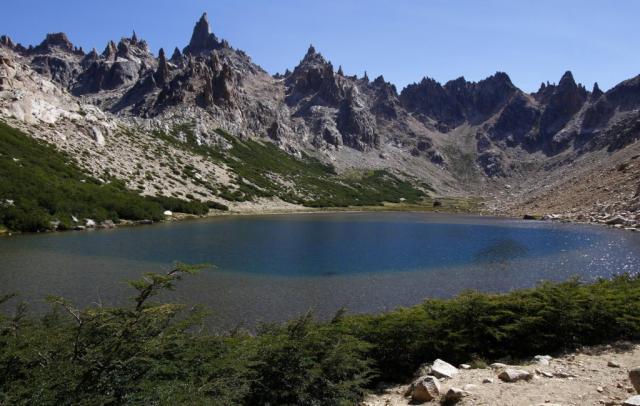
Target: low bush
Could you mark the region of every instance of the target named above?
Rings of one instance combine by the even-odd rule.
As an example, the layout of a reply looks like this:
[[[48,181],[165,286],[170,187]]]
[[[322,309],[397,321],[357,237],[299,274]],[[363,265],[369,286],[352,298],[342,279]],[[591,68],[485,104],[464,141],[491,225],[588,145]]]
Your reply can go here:
[[[345,316],[342,310],[331,321],[320,322],[307,315],[288,323],[261,326],[254,334],[238,331],[222,334],[210,334],[203,327],[204,310],[172,304],[154,303],[150,301],[161,289],[172,289],[176,280],[195,269],[181,265],[167,275],[151,274],[131,283],[137,293],[130,306],[119,308],[93,307],[81,311],[63,298],[49,298],[53,309],[41,318],[30,316],[20,302],[12,314],[0,312],[0,402],[8,404],[89,404],[352,405],[360,400],[368,387],[378,381],[401,381],[407,379],[421,364],[439,357],[453,363],[470,361],[475,366],[485,365],[483,361],[506,357],[519,358],[574,349],[578,346],[640,339],[640,277],[626,275],[587,284],[574,280],[562,283],[544,283],[535,288],[504,294],[485,294],[469,291],[451,300],[429,300],[419,305],[378,315]],[[0,305],[14,297],[0,297]]]

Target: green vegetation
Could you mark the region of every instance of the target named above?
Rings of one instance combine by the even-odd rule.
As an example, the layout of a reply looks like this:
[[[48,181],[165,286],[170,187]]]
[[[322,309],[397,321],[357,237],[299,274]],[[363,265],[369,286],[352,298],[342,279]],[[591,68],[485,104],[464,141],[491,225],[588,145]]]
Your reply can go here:
[[[386,170],[377,170],[358,172],[348,176],[338,176],[333,168],[305,154],[299,159],[279,149],[272,143],[238,138],[222,130],[216,132],[232,146],[228,151],[209,146],[197,144],[193,132],[188,125],[179,125],[168,134],[156,132],[156,136],[173,145],[188,150],[230,167],[236,175],[234,190],[224,186],[210,187],[217,190],[219,196],[229,201],[241,201],[252,200],[258,197],[278,197],[288,202],[315,207],[379,206],[386,202],[396,202],[419,203],[425,195],[422,189],[429,189],[428,185],[422,184],[420,189]],[[194,178],[188,167],[182,170],[185,176]],[[180,133],[187,141],[181,143],[177,137]]]
[[[121,181],[110,179],[104,182],[88,176],[68,157],[51,146],[37,141],[0,122],[0,224],[12,230],[23,231],[41,231],[55,228],[53,221],[59,222],[57,229],[67,229],[73,227],[72,215],[79,219],[90,218],[98,222],[108,219],[118,222],[122,219],[133,220],[162,220],[164,210],[196,214],[208,213],[208,205],[201,202],[189,202],[171,197],[145,197],[127,189]]]
[[[307,315],[286,324],[261,326],[254,335],[237,330],[226,334],[211,334],[201,327],[204,311],[172,304],[152,303],[151,299],[162,289],[170,289],[183,274],[194,272],[192,267],[178,266],[168,275],[150,274],[131,284],[137,293],[129,308],[92,307],[81,311],[62,298],[49,298],[53,309],[41,318],[29,317],[25,305],[18,303],[14,314],[0,313],[0,404],[85,404],[354,405],[376,381],[398,381],[406,379],[423,363],[439,357],[453,363],[468,362],[481,368],[485,361],[506,357],[527,358],[539,353],[551,353],[618,340],[636,340],[640,338],[640,277],[627,275],[586,284],[574,280],[562,283],[544,283],[536,288],[505,294],[486,294],[467,292],[451,300],[429,300],[419,305],[380,315],[345,316],[340,310],[331,321],[317,322]],[[13,297],[5,296],[0,302],[8,302]]]

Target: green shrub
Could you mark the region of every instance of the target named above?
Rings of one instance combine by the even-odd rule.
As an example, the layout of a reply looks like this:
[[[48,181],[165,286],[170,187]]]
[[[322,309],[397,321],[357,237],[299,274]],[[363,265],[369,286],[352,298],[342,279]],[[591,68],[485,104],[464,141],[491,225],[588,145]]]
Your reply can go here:
[[[378,315],[345,316],[341,311],[329,322],[317,322],[308,314],[284,325],[264,325],[253,335],[247,333],[211,334],[200,328],[205,312],[172,304],[152,303],[151,299],[162,289],[170,289],[183,274],[193,272],[193,268],[180,265],[168,275],[148,274],[142,280],[131,282],[137,293],[130,307],[118,308],[95,307],[80,310],[62,298],[50,298],[53,310],[37,320],[27,314],[25,305],[19,303],[13,315],[0,312],[0,399],[7,404],[192,404],[354,405],[361,399],[366,389],[378,380],[397,382],[409,378],[420,365],[438,357],[453,363],[469,362],[475,367],[486,365],[485,361],[506,357],[516,358],[575,349],[579,346],[640,339],[640,276],[626,276],[584,284],[574,280],[562,283],[545,283],[536,288],[505,294],[486,294],[467,292],[451,300],[429,300],[419,305]],[[12,296],[0,297],[0,308],[4,308]]]
[[[230,210],[229,209],[229,207],[221,203],[214,201],[207,201],[206,204],[209,208],[217,210],[226,211]]]

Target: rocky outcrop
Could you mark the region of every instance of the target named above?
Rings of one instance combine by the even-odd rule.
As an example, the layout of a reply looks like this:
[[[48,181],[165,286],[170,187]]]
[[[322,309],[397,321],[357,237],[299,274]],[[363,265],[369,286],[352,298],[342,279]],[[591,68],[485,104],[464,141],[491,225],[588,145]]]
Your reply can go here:
[[[211,32],[209,23],[207,13],[204,13],[195,25],[189,45],[184,48],[183,53],[193,55],[200,55],[222,47],[222,43],[218,41],[217,37]]]
[[[415,115],[421,122],[426,123],[432,120],[442,125],[439,128],[446,131],[450,128],[458,126],[464,122],[464,115],[462,109],[440,83],[430,78],[423,78],[421,82],[412,84],[403,89],[400,95],[400,99],[403,105],[407,110]]]
[[[626,80],[617,85],[605,93],[606,100],[621,111],[626,112],[640,107],[640,75],[639,75],[631,79]]]
[[[154,76],[155,81],[159,86],[163,86],[169,79],[169,67],[165,55],[164,49],[160,47],[159,54],[158,66],[155,72],[153,78]]]
[[[529,149],[535,149],[536,145],[534,144],[535,132],[541,114],[538,108],[532,102],[529,97],[521,93],[517,93],[503,109],[499,115],[494,125],[489,128],[489,134],[494,141],[502,141],[507,147],[514,147],[519,145],[524,146]]]
[[[144,79],[156,69],[157,61],[150,52],[146,41],[138,39],[135,33],[129,38],[122,38],[117,45],[110,40],[101,56],[93,55],[89,58],[85,57],[81,63],[86,67],[78,76],[71,86],[72,92],[77,95],[83,95],[132,87]]]
[[[563,145],[558,145],[553,138],[578,112],[587,100],[588,94],[584,86],[576,84],[571,72],[567,71],[562,77],[558,85],[553,88],[548,97],[548,101],[540,118],[539,131],[539,140],[544,147],[551,151],[556,151]]]
[[[13,50],[15,47],[15,45],[9,36],[3,35],[1,35],[0,38],[0,46],[8,48]]]
[[[37,46],[33,48],[28,52],[31,54],[48,54],[56,50],[60,50],[60,51],[82,55],[84,54],[81,49],[74,47],[72,43],[69,40],[66,34],[61,32],[59,33],[55,33],[47,34],[45,39]]]
[[[311,45],[304,57],[291,74],[286,77],[285,83],[287,87],[287,95],[286,100],[287,104],[293,107],[298,107],[298,110],[306,110],[312,106],[317,105],[332,107],[337,107],[342,99],[345,97],[345,90],[343,84],[334,73],[332,64],[326,61],[320,53],[316,52],[315,48]]]
[[[341,103],[336,120],[337,127],[342,137],[343,144],[359,150],[365,150],[371,147],[376,147],[380,145],[380,137],[376,130],[375,122],[373,116],[367,110],[359,95],[359,92],[356,87],[351,87],[347,96]]]

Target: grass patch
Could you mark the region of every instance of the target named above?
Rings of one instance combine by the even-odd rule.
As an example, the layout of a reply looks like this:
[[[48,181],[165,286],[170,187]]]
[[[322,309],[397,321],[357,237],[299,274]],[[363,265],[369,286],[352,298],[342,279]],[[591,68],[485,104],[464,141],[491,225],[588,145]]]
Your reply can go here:
[[[226,200],[235,201],[253,200],[258,197],[278,197],[285,201],[310,207],[378,206],[386,202],[396,202],[419,203],[425,195],[424,190],[430,190],[428,185],[422,184],[417,187],[410,182],[402,179],[386,170],[361,171],[344,176],[337,175],[333,167],[305,154],[299,159],[277,148],[274,144],[250,139],[240,139],[222,130],[217,130],[217,134],[232,146],[229,150],[222,150],[209,146],[196,144],[194,136],[187,136],[194,132],[183,125],[171,130],[169,134],[155,132],[156,136],[175,146],[183,148],[229,167],[236,176],[234,188],[220,187],[217,194]],[[176,138],[178,134],[187,134],[185,143]]]

